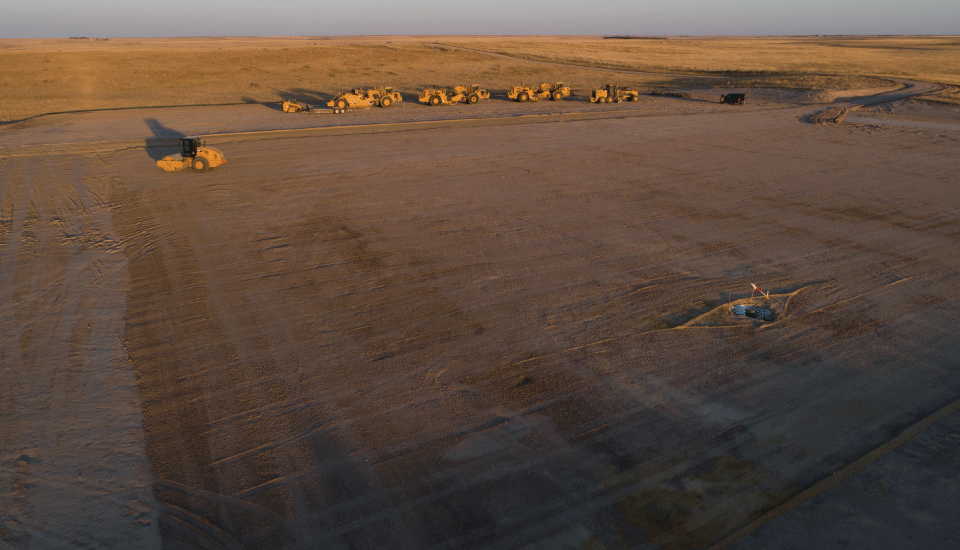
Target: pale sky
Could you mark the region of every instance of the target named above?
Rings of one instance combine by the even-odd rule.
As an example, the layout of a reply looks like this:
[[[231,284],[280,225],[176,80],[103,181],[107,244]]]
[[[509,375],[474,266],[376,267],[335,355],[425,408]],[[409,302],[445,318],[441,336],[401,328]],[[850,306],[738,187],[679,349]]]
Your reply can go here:
[[[144,2],[125,0],[0,0],[0,38],[109,37],[254,36],[294,36],[458,34],[722,35],[899,34],[960,34],[960,0],[501,0],[289,0],[281,3],[258,0],[179,0]]]

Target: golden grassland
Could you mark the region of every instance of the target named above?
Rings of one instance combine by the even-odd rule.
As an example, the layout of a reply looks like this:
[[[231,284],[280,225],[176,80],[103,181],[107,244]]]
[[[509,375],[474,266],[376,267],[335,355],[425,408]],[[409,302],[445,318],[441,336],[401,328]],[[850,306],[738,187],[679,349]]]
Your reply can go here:
[[[497,94],[516,84],[563,80],[581,95],[609,81],[640,88],[699,87],[778,87],[822,90],[869,88],[887,85],[876,77],[901,77],[960,84],[960,37],[602,39],[598,37],[446,37],[338,37],[143,39],[78,39],[0,40],[0,122],[16,121],[42,114],[111,108],[273,102],[285,99],[316,103],[353,87],[392,86],[409,95],[427,86],[479,83]],[[567,66],[531,63],[530,59],[571,65]],[[493,56],[464,48],[499,54]]]
[[[46,113],[125,107],[221,104],[252,102],[275,102],[284,99],[315,103],[355,87],[392,86],[402,92],[415,95],[423,87],[479,83],[494,91],[502,91],[517,83],[563,79],[571,85],[588,87],[622,75],[540,65],[469,52],[455,51],[412,41],[285,40],[252,38],[245,41],[208,39],[169,41],[139,41],[122,46],[123,41],[82,42],[74,49],[34,48],[0,49],[0,120],[11,121]],[[671,79],[630,76],[631,85],[659,85]]]
[[[615,39],[593,38],[538,40],[534,38],[492,39],[466,44],[473,49],[507,54],[521,58],[634,71],[694,74],[709,76],[762,79],[795,76],[894,77],[960,84],[960,37],[751,37]],[[445,40],[449,45],[463,45],[457,40]]]
[[[960,92],[950,92],[932,96],[922,97],[917,97],[918,100],[951,105],[956,105],[960,106]]]

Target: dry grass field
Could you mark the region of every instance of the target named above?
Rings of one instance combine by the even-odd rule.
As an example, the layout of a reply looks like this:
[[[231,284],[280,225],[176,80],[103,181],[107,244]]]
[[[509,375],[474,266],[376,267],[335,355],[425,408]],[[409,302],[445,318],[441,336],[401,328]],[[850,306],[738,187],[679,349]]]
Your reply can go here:
[[[960,84],[960,40],[953,38],[753,38],[733,39],[679,38],[623,40],[592,37],[418,37],[389,37],[331,38],[306,37],[300,38],[88,39],[0,40],[0,123],[51,113],[120,108],[274,102],[284,99],[316,102],[353,87],[390,85],[411,96],[427,86],[478,82],[497,94],[516,84],[562,80],[582,94],[609,81],[642,88],[697,87],[776,87],[821,90],[878,88],[890,85],[876,76],[906,78]],[[512,57],[493,57],[461,48],[480,50]],[[533,64],[528,59],[568,65]]]
[[[920,100],[951,105],[960,105],[960,92],[950,92],[927,97],[921,97]]]
[[[896,77],[960,84],[960,37],[830,37],[658,38],[632,39],[593,38],[551,39],[515,38],[470,41],[470,48],[511,55],[523,58],[632,71],[693,74],[722,77],[745,82],[775,82],[793,87],[810,87],[805,81],[811,77]],[[463,42],[445,41],[451,45]],[[833,86],[843,81],[832,81]],[[852,85],[847,88],[863,87]]]

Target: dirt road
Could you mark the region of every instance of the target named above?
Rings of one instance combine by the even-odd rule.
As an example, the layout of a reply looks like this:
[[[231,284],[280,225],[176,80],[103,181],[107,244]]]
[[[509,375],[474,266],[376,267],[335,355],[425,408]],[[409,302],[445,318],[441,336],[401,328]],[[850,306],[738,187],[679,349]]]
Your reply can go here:
[[[808,108],[716,108],[693,113],[659,100],[636,106],[635,116],[516,125],[469,125],[346,135],[303,134],[268,140],[220,137],[228,164],[205,174],[161,172],[153,160],[166,152],[143,143],[278,117],[255,130],[283,129],[290,119],[257,106],[82,116],[46,155],[36,127],[18,129],[29,148],[7,148],[0,175],[0,278],[6,301],[2,322],[0,539],[10,547],[435,548],[698,548],[712,544],[777,504],[882,444],[912,423],[960,396],[954,319],[958,310],[958,132],[803,124]],[[750,299],[750,282],[771,291],[778,321],[764,324],[729,315],[727,302]],[[98,152],[80,148],[85,137],[110,129],[114,142],[144,141]]]

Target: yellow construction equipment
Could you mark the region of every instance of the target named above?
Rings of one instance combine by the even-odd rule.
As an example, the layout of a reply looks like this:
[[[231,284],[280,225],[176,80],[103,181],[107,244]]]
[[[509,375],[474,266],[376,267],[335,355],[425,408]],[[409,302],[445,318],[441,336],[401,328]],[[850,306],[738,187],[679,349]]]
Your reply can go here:
[[[489,92],[478,85],[474,84],[469,86],[457,86],[450,88],[427,88],[419,95],[419,102],[433,106],[464,102],[470,104],[476,104],[481,99],[486,99],[490,97]]]
[[[181,141],[181,159],[171,156],[167,156],[157,162],[157,165],[167,172],[171,172],[191,168],[197,172],[204,172],[211,168],[219,166],[226,162],[225,157],[221,151],[204,145],[200,138],[194,137],[183,137]]]
[[[366,90],[358,88],[350,92],[341,93],[328,102],[327,106],[334,108],[335,111],[342,112],[346,109],[367,108],[376,105],[386,108],[394,104],[402,101],[402,96],[391,87],[382,87],[380,88],[370,88]]]
[[[310,105],[301,106],[297,103],[287,101],[283,101],[282,106],[283,112],[290,113],[307,112],[311,111]]]
[[[535,88],[523,85],[517,86],[513,86],[508,93],[509,98],[519,102],[536,101],[548,99],[555,101],[559,101],[566,97],[571,95],[570,88],[564,86],[561,81],[556,83],[543,83],[539,87]]]
[[[625,101],[639,101],[639,92],[632,90],[624,89],[617,85],[607,84],[604,88],[591,92],[590,103],[609,103]]]

